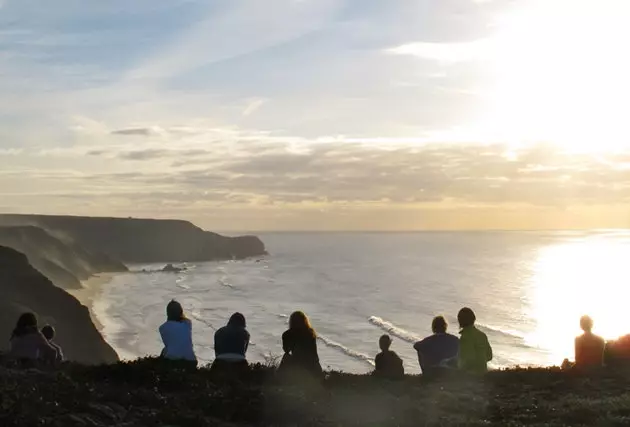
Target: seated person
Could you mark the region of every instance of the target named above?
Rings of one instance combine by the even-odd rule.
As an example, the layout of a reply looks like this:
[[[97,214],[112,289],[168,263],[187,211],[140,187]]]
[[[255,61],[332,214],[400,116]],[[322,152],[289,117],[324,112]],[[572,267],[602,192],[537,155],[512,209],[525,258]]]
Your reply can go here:
[[[197,361],[193,346],[192,337],[192,323],[184,314],[182,306],[179,302],[172,300],[167,306],[167,321],[160,326],[159,330],[164,346],[161,356],[167,359],[174,360],[180,360],[190,362],[196,366]]]
[[[482,374],[487,372],[487,363],[493,359],[493,353],[487,337],[485,333],[476,328],[475,324],[476,320],[475,313],[470,308],[466,307],[460,310],[458,314],[458,322],[461,330],[460,333],[461,336],[458,357],[458,366],[460,370],[475,374]]]
[[[382,335],[379,340],[379,346],[381,351],[375,358],[375,369],[374,374],[384,378],[396,379],[401,378],[404,376],[403,360],[394,352],[390,350],[390,348],[392,341],[389,335]]]
[[[250,335],[246,328],[246,320],[243,314],[237,312],[232,315],[228,321],[227,325],[217,330],[214,337],[215,360],[212,366],[213,369],[224,368],[232,368],[238,365],[239,369],[248,366],[246,358],[246,353],[249,345]]]
[[[41,361],[45,363],[54,363],[57,358],[57,351],[42,334],[39,329],[36,314],[29,312],[20,316],[12,333],[10,341],[10,350],[8,354],[8,358],[17,360],[21,363],[28,363],[37,361]]]
[[[64,361],[63,352],[60,346],[56,344],[53,340],[55,336],[56,332],[54,328],[50,325],[45,325],[41,330],[42,335],[46,338],[49,344],[54,347],[57,352],[56,362],[60,363]]]
[[[427,337],[421,341],[417,342],[414,347],[418,354],[418,358],[423,374],[429,374],[436,373],[448,367],[456,367],[458,351],[459,351],[459,339],[454,335],[447,333],[447,322],[443,316],[436,316],[432,322],[432,327],[433,335]]]
[[[301,311],[297,311],[292,313],[289,319],[289,329],[283,333],[282,340],[284,355],[279,367],[279,372],[284,373],[290,371],[301,370],[309,373],[316,377],[322,377],[323,373],[319,360],[317,348],[317,336],[307,316]]]
[[[575,339],[575,362],[577,367],[599,367],[603,366],[605,343],[604,339],[592,333],[593,321],[589,316],[583,316],[580,320],[580,325],[584,333]]]

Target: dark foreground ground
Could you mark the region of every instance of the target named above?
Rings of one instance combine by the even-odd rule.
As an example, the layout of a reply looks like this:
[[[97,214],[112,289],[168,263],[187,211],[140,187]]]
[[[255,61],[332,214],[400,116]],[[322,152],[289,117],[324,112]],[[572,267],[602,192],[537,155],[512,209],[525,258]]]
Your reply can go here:
[[[323,384],[292,385],[279,382],[270,368],[256,366],[243,382],[229,384],[216,379],[208,369],[192,370],[180,367],[174,368],[155,360],[147,360],[97,367],[69,364],[54,372],[31,369],[18,369],[0,366],[0,426],[197,426],[432,426],[593,426],[630,426],[630,371],[603,371],[587,375],[555,369],[514,370],[489,373],[484,379],[452,378],[437,381],[414,376],[393,382],[366,376],[330,373]]]

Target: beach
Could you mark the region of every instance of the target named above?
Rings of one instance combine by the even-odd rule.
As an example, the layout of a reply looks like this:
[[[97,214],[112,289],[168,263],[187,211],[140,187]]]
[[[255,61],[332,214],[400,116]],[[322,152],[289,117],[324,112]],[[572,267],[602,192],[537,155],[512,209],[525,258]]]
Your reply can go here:
[[[76,298],[80,303],[88,308],[92,321],[100,333],[103,334],[103,325],[100,321],[94,310],[95,304],[100,297],[103,291],[103,286],[110,282],[115,275],[115,273],[98,273],[87,280],[81,281],[82,287],[81,289],[71,289],[65,290],[70,294]]]

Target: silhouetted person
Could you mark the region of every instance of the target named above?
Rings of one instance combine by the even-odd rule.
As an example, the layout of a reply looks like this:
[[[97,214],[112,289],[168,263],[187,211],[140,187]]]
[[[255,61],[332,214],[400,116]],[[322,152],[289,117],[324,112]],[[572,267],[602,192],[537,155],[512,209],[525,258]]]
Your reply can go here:
[[[192,323],[184,314],[182,306],[179,302],[173,300],[168,303],[166,310],[167,314],[167,321],[160,326],[159,330],[164,346],[161,356],[167,359],[187,361],[192,363],[197,364],[197,360],[194,351],[192,339]]]
[[[603,361],[605,345],[605,340],[602,338],[592,333],[593,321],[589,316],[583,316],[580,320],[580,325],[584,333],[575,339],[575,358],[576,366],[581,367],[600,367],[603,365]]]
[[[63,352],[60,346],[53,341],[56,333],[55,329],[50,325],[45,325],[41,330],[42,335],[43,335],[51,346],[54,347],[57,353],[56,362],[61,363],[64,359]]]
[[[483,373],[487,372],[487,362],[491,361],[493,357],[493,353],[486,334],[475,327],[476,316],[470,308],[465,307],[460,310],[457,317],[460,328],[460,341],[458,359],[458,366],[461,370],[472,373]]]
[[[306,315],[300,311],[293,312],[289,319],[289,329],[283,333],[282,338],[284,354],[279,370],[283,372],[297,368],[308,372],[316,376],[322,376],[322,369],[320,364],[317,350],[316,333],[312,327]]]
[[[227,325],[217,330],[214,337],[215,360],[212,366],[213,370],[220,370],[232,372],[239,372],[247,368],[248,364],[246,358],[246,353],[249,345],[250,335],[246,328],[246,320],[243,314],[237,312],[232,315],[228,321]]]
[[[381,352],[375,356],[375,369],[374,374],[380,377],[392,379],[401,379],[404,375],[403,361],[395,352],[390,350],[392,341],[389,335],[382,335],[379,340],[379,345]]]
[[[10,341],[10,350],[8,354],[9,358],[25,363],[40,361],[47,363],[54,363],[57,357],[57,352],[55,348],[49,344],[48,340],[42,334],[39,329],[36,315],[30,311],[20,316],[12,333]]]
[[[419,363],[422,370],[423,374],[436,374],[447,368],[457,366],[457,359],[459,348],[459,339],[454,335],[447,333],[448,324],[443,316],[436,316],[432,322],[432,330],[433,334],[414,344],[414,349],[417,351]]]

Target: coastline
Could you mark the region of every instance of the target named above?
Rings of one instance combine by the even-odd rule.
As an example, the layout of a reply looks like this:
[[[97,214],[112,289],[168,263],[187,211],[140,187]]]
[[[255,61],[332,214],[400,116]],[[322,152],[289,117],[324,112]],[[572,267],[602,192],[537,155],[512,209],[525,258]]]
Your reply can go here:
[[[110,282],[114,277],[116,273],[100,273],[88,279],[81,282],[83,288],[79,289],[70,289],[66,291],[77,299],[80,303],[88,308],[92,321],[101,335],[103,334],[103,326],[96,315],[94,308],[95,304],[101,296],[103,290],[103,286]]]

